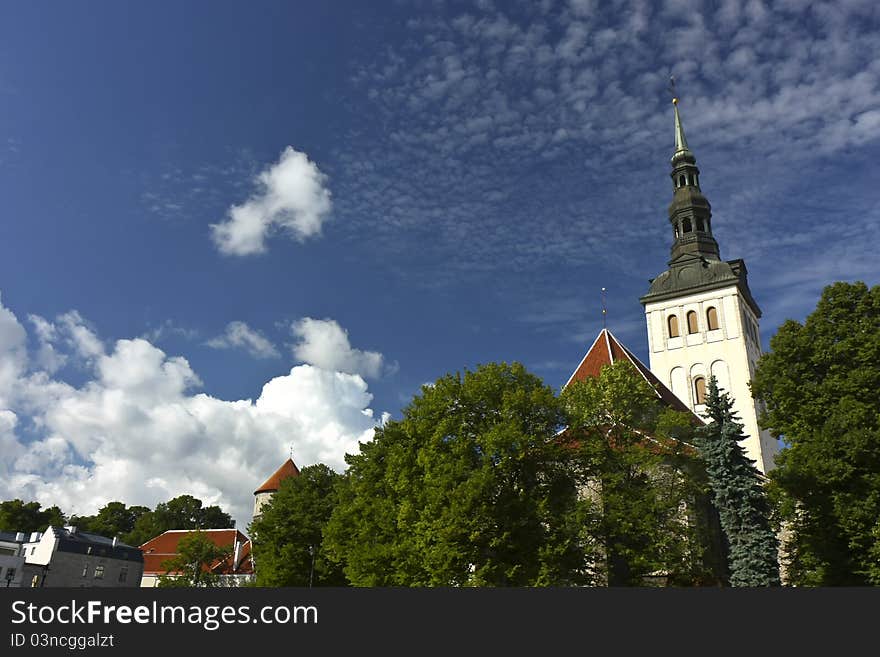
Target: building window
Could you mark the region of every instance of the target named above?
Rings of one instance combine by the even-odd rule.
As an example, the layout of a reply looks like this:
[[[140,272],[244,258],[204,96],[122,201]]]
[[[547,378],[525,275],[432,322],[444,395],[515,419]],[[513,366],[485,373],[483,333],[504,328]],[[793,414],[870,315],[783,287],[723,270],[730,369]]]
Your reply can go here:
[[[692,232],[692,224],[690,218],[685,218],[682,223],[682,232],[686,234]]]
[[[720,326],[719,324],[717,311],[715,307],[709,307],[706,312],[706,316],[707,320],[708,330],[717,330]]]
[[[697,377],[694,381],[694,387],[696,404],[705,404],[706,392],[706,383],[704,377]]]
[[[5,579],[7,581],[7,585],[15,578],[16,568],[8,568],[6,572]]]
[[[680,333],[679,332],[678,320],[676,315],[670,315],[668,318],[668,332],[669,338],[679,337]]]
[[[694,334],[698,332],[698,326],[697,315],[695,311],[688,311],[687,316],[688,334]]]
[[[681,187],[685,185],[685,179],[684,175],[681,175],[679,178],[679,187]]]
[[[95,579],[103,579],[104,573],[104,566],[102,565],[98,565],[95,567],[94,578]]]
[[[700,232],[704,232],[705,230],[704,223],[702,218],[697,218],[697,231]]]
[[[31,546],[31,553],[29,554],[33,555],[35,553],[36,547],[37,546],[33,546],[32,548]]]
[[[123,566],[120,570],[118,580],[120,582],[127,582],[128,568],[127,566]]]

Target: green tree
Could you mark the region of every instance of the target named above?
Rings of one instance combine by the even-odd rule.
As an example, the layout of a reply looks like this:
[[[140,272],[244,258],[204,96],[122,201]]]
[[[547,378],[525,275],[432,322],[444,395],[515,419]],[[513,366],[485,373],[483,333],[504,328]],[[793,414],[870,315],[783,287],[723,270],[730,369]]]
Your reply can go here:
[[[139,506],[126,507],[123,502],[113,501],[101,508],[95,516],[72,516],[69,522],[85,531],[108,537],[116,536],[121,537],[129,535],[134,529],[136,521],[143,515],[150,512],[149,507]]]
[[[181,495],[166,502],[157,504],[155,510],[141,514],[137,517],[132,530],[123,537],[123,541],[131,545],[138,546],[168,530],[175,529],[218,529],[234,527],[234,520],[218,506],[203,507],[202,501],[190,495]]]
[[[35,501],[26,503],[20,499],[14,499],[0,503],[0,531],[29,533],[36,532],[45,532],[49,526],[64,526],[67,522],[65,516],[59,507],[54,506],[41,510],[41,504]]]
[[[257,564],[257,584],[261,586],[345,586],[347,581],[340,565],[326,559],[322,547],[322,532],[336,504],[336,484],[342,477],[322,463],[303,468],[298,477],[290,477],[283,481],[269,503],[263,507],[260,518],[252,524],[249,530],[254,546],[254,557]]]
[[[655,392],[628,362],[620,361],[603,368],[599,376],[569,384],[562,393],[561,400],[568,419],[567,438],[573,449],[573,463],[582,491],[585,553],[593,563],[595,583],[622,586],[644,585],[653,574],[661,574],[674,584],[714,583],[720,578],[717,557],[713,558],[710,517],[706,513],[705,476],[693,450],[685,441],[693,435],[696,419],[663,407]]]
[[[416,396],[403,412],[403,420],[387,422],[357,455],[347,457],[349,468],[324,537],[329,556],[344,565],[346,575],[354,585],[458,586],[563,585],[582,582],[582,555],[578,541],[575,483],[566,466],[565,453],[554,436],[563,421],[553,391],[519,364],[490,364],[459,374],[445,376]]]
[[[760,420],[762,426],[784,439],[786,446],[776,458],[776,468],[770,473],[772,494],[789,538],[785,542],[787,577],[794,585],[880,585],[880,422],[880,285],[869,289],[864,283],[838,283],[826,287],[816,308],[803,324],[790,320],[785,322],[770,341],[770,351],[760,358],[752,385],[753,396],[767,407]]]
[[[727,544],[727,555],[731,585],[747,587],[779,586],[780,582],[778,558],[778,542],[770,520],[770,507],[760,474],[753,461],[747,457],[741,442],[746,439],[743,428],[733,410],[733,403],[728,394],[719,392],[715,377],[711,376],[706,401],[706,413],[711,422],[699,430],[697,443],[706,465],[713,501],[719,513],[721,525]]]
[[[160,565],[166,570],[166,574],[159,577],[159,587],[169,588],[174,587],[214,587],[218,585],[220,577],[212,569],[217,563],[232,554],[233,546],[218,546],[204,533],[198,530],[181,538],[177,547],[177,555],[171,559],[165,561]]]

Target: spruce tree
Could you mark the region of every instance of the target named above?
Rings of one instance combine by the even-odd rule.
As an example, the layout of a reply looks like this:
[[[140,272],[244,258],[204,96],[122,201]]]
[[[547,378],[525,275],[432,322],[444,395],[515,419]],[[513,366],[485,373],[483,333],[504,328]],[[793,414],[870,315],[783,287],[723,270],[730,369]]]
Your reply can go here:
[[[732,586],[747,587],[780,586],[778,558],[778,541],[770,523],[770,507],[759,473],[752,460],[747,457],[741,443],[746,437],[743,433],[743,427],[732,409],[733,404],[728,394],[719,392],[716,380],[711,377],[706,402],[707,417],[712,421],[700,429],[698,443],[701,454],[705,461],[714,503],[719,513],[721,525],[727,541],[730,582]]]

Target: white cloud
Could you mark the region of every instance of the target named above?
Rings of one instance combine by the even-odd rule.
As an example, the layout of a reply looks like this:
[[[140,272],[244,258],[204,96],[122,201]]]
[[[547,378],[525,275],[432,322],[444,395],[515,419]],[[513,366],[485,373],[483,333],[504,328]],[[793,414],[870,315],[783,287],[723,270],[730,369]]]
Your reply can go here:
[[[228,324],[223,335],[215,337],[206,343],[210,347],[221,349],[238,347],[244,349],[253,356],[257,358],[277,358],[281,355],[272,343],[258,331],[249,327],[246,323],[239,321],[233,321]]]
[[[257,178],[258,191],[244,204],[231,206],[228,211],[228,218],[220,223],[211,225],[213,240],[223,254],[241,256],[261,253],[266,250],[265,240],[273,232],[280,229],[299,242],[320,234],[322,226],[332,208],[331,195],[326,186],[326,177],[306,155],[288,146],[282,153],[278,162],[264,170]]]
[[[244,528],[250,520],[253,490],[283,462],[292,443],[298,466],[322,462],[342,472],[345,454],[358,452],[359,442],[371,440],[374,428],[387,416],[376,417],[369,407],[372,396],[360,375],[300,365],[266,383],[257,399],[226,401],[195,390],[202,383],[185,358],[170,356],[143,338],[117,340],[111,350],[84,361],[90,378],[78,387],[53,378],[36,360],[28,370],[25,329],[10,310],[0,306],[0,372],[5,372],[12,392],[0,401],[0,500],[15,497],[38,500],[45,505],[57,504],[69,513],[90,514],[111,500],[150,506],[187,492],[210,504],[221,504]],[[84,326],[78,313],[66,313],[70,325],[30,319],[39,340],[76,351],[102,344],[97,335],[77,330]],[[26,441],[15,433],[24,424],[32,425],[34,436]]]
[[[349,341],[348,332],[332,319],[318,320],[307,317],[293,323],[292,332],[300,341],[293,345],[293,353],[297,359],[326,370],[334,370],[371,377],[377,377],[381,374],[384,360],[381,353],[370,351],[363,351],[352,347]]]

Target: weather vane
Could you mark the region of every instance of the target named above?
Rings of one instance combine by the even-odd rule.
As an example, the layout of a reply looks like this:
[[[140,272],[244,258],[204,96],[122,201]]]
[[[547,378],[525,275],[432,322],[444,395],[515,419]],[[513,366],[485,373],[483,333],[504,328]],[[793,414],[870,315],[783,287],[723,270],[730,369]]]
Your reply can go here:
[[[668,88],[672,97],[672,102],[675,106],[678,102],[678,98],[676,93],[675,82],[675,78],[671,74],[670,79],[669,86]]]
[[[606,297],[605,295],[606,291],[606,287],[601,288],[602,309],[603,325],[603,329],[607,329],[606,322],[607,311],[606,306]]]

